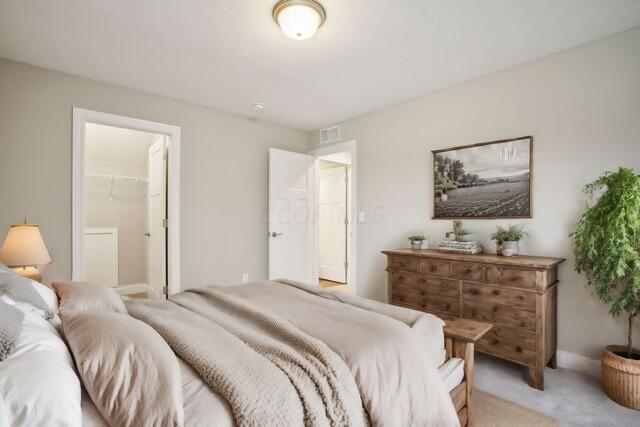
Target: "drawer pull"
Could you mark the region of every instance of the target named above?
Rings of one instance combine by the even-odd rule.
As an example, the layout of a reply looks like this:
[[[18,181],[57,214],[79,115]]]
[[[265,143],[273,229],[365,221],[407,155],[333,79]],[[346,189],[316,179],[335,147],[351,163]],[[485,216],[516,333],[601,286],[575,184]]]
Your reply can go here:
[[[445,308],[447,310],[451,309],[450,308],[450,304],[448,303],[446,303]]]
[[[478,295],[480,292],[476,289],[471,289],[470,292],[473,295]]]
[[[425,296],[426,294],[427,293],[423,290],[421,290],[420,294],[422,295],[420,296]]]
[[[472,270],[469,268],[466,268],[464,272],[467,276],[468,275],[472,273]]]
[[[495,289],[493,291],[492,289],[492,294],[495,296],[500,295],[500,290],[496,289]]]
[[[405,280],[404,276],[398,276],[398,281],[402,282],[403,281]]]
[[[493,305],[492,308],[492,312],[494,312],[494,313],[498,311],[498,307],[497,305]]]
[[[511,276],[510,281],[513,282],[517,282],[521,279],[517,276]]]
[[[437,271],[437,267],[435,265],[431,265],[430,269],[430,273],[431,272],[433,273]]]
[[[516,350],[518,353],[522,353],[523,351],[522,347],[520,346],[516,346]]]

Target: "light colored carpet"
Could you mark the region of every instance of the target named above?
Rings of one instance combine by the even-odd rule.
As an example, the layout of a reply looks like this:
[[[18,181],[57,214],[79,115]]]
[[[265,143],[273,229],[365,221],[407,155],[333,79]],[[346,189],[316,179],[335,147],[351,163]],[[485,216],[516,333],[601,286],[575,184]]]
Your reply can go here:
[[[478,390],[475,390],[474,394],[476,403],[476,427],[557,427],[560,425],[555,419],[520,405]]]
[[[526,380],[526,368],[476,352],[476,367],[474,373],[474,382],[477,389],[519,404],[553,418],[563,427],[640,427],[640,411],[636,411],[620,406],[608,398],[603,391],[601,380],[564,369],[545,369],[545,390],[541,391],[528,386]]]

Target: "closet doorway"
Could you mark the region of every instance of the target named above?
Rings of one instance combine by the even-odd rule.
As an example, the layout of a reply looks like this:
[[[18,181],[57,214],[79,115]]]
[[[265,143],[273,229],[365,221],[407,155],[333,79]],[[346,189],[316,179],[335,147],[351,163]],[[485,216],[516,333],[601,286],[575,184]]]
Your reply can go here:
[[[316,222],[316,257],[314,270],[320,286],[334,291],[350,293],[356,293],[356,223],[355,212],[356,190],[356,141],[349,141],[320,148],[309,153],[316,157],[316,201],[317,205]]]
[[[142,298],[163,298],[180,290],[177,275],[177,251],[175,247],[177,226],[177,198],[175,173],[177,150],[175,127],[84,110],[74,109],[73,272],[73,279],[113,287],[119,294]]]

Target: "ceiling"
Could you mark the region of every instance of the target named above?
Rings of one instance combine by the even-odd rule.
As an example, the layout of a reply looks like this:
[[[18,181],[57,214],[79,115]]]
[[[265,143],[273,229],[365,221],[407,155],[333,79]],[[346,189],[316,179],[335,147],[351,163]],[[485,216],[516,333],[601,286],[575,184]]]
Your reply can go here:
[[[465,81],[640,25],[640,0],[320,0],[327,12],[327,22],[311,40],[297,41],[286,38],[272,21],[271,12],[275,0],[0,0],[0,57],[11,59],[156,94],[172,97],[306,130],[321,127],[422,94]],[[263,102],[266,108],[258,113],[251,107],[254,102]]]

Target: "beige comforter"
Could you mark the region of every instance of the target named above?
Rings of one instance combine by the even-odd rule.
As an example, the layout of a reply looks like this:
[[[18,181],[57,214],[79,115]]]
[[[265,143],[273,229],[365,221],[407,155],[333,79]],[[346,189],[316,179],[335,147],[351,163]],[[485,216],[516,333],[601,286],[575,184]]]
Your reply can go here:
[[[173,297],[171,302],[156,304],[136,301],[128,303],[129,313],[148,323],[160,333],[178,355],[193,367],[208,384],[228,402],[238,425],[362,425],[365,421],[362,412],[363,406],[372,425],[425,425],[454,426],[459,424],[454,408],[435,367],[427,362],[428,354],[408,324],[377,312],[376,308],[316,295],[301,287],[282,283],[268,282],[229,287],[212,287],[184,292]]]

